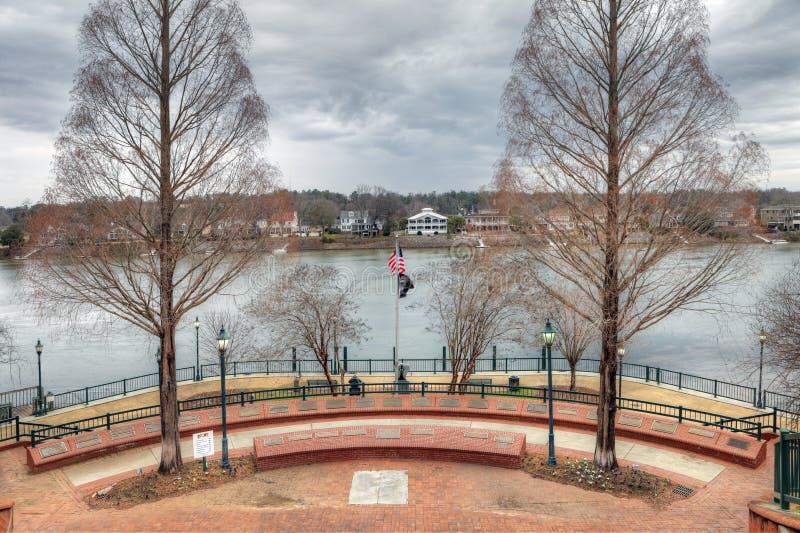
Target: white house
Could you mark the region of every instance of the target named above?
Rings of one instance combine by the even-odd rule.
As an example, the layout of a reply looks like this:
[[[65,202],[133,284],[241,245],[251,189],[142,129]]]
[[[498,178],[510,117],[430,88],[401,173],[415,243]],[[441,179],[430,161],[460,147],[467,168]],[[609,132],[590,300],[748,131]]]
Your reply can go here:
[[[434,212],[432,208],[424,208],[420,213],[408,218],[407,234],[447,234],[447,217]]]
[[[343,233],[350,233],[360,235],[365,237],[376,236],[383,226],[372,218],[367,211],[341,211],[337,221],[337,228]]]

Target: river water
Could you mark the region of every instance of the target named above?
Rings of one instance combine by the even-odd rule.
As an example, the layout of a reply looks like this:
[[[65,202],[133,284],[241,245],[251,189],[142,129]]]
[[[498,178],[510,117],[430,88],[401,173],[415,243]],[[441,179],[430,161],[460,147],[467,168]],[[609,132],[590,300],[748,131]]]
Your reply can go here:
[[[86,320],[75,325],[37,318],[18,290],[24,283],[20,276],[24,261],[0,261],[0,317],[11,324],[17,350],[18,364],[0,370],[0,390],[35,385],[37,367],[34,346],[39,338],[45,346],[42,357],[43,387],[47,391],[59,392],[157,371],[154,353],[158,344],[154,339],[120,322]],[[757,262],[747,281],[726,296],[727,312],[721,315],[691,310],[677,313],[641,335],[626,348],[626,361],[660,367],[738,383],[754,384],[754,370],[758,355],[758,343],[740,311],[752,303],[761,287],[778,273],[790,268],[800,256],[800,244],[780,246],[752,245],[753,260]],[[237,280],[224,294],[217,296],[184,320],[177,334],[177,358],[179,367],[193,365],[195,360],[195,333],[192,320],[211,310],[230,309],[247,304],[259,288],[269,287],[274,264],[297,261],[333,265],[341,269],[343,280],[355,286],[359,315],[371,328],[362,344],[349,346],[349,358],[391,358],[394,341],[394,301],[386,262],[388,254],[385,250],[308,252],[264,257],[258,268]],[[415,279],[417,289],[401,303],[400,355],[407,359],[441,357],[442,338],[431,327],[431,319],[424,307],[432,291],[424,279]],[[414,269],[445,260],[452,251],[444,249],[407,249],[404,255],[413,278]],[[533,350],[509,342],[498,345],[498,357],[534,354]],[[202,349],[201,362],[210,362],[215,355],[211,349]],[[531,324],[531,336],[538,338],[542,325]],[[695,251],[699,258],[709,251],[699,246]],[[584,357],[598,357],[591,349]]]

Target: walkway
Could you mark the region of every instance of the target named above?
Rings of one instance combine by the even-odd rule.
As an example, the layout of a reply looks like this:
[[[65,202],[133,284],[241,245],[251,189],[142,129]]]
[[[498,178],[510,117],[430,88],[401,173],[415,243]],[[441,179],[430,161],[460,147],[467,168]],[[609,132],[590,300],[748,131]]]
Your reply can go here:
[[[545,446],[548,441],[547,428],[521,424],[488,422],[480,420],[458,420],[411,418],[357,418],[281,426],[229,432],[229,450],[253,451],[253,438],[286,432],[319,430],[352,426],[401,425],[429,425],[506,431],[525,434],[529,446]],[[617,439],[618,458],[627,462],[650,466],[691,479],[702,484],[710,482],[726,468],[724,464],[711,461],[696,455],[671,450],[628,440]],[[79,486],[142,468],[154,467],[160,462],[160,445],[127,450],[61,468],[68,480],[75,486]],[[557,447],[591,454],[594,450],[595,440],[593,434],[556,430],[555,435]],[[192,458],[192,440],[183,440],[181,444],[183,458]],[[217,431],[215,435],[215,450],[221,450],[221,433]]]

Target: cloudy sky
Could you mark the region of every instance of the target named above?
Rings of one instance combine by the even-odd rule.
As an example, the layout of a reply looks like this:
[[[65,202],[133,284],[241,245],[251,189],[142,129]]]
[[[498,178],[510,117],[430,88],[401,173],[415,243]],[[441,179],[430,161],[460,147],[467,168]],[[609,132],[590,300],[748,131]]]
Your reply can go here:
[[[282,169],[284,184],[293,188],[327,188],[347,193],[359,184],[375,184],[403,192],[477,188],[488,183],[494,162],[502,152],[503,141],[497,134],[498,101],[520,36],[529,16],[532,0],[240,0],[255,33],[250,61],[258,88],[272,110],[270,159]],[[69,104],[68,94],[78,62],[76,39],[79,22],[88,9],[89,0],[0,0],[0,205],[9,206],[39,199],[49,181],[53,141]],[[739,130],[755,133],[769,151],[772,161],[771,185],[800,190],[800,0],[710,0],[712,68],[727,81],[741,108]]]

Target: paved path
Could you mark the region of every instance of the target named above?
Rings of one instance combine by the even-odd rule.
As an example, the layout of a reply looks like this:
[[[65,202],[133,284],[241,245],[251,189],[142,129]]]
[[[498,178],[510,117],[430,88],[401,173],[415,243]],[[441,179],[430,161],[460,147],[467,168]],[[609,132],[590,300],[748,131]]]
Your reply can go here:
[[[228,436],[230,450],[252,450],[253,438],[272,434],[366,425],[433,425],[509,431],[526,434],[528,446],[546,445],[548,441],[547,429],[530,425],[509,423],[496,423],[483,421],[407,418],[359,418],[348,420],[337,419],[329,421],[290,425],[230,432]],[[619,459],[638,464],[647,465],[705,483],[710,482],[726,468],[723,464],[709,460],[697,455],[670,450],[623,439],[617,439],[617,454]],[[73,485],[78,486],[93,482],[137,469],[157,465],[160,460],[160,445],[132,449],[89,460],[62,468],[64,474]],[[555,430],[556,447],[593,454],[595,444],[594,434]],[[192,457],[192,440],[182,440],[182,457]],[[221,432],[217,431],[215,435],[215,450],[221,450]]]
[[[623,397],[669,404],[707,411],[734,417],[747,416],[761,412],[744,403],[713,398],[710,395],[681,390],[668,386],[659,386],[652,383],[645,383],[640,380],[625,379],[623,385]],[[93,402],[86,406],[79,406],[57,411],[50,415],[34,420],[49,424],[58,424],[113,412],[158,404],[158,392],[153,389],[145,392],[132,393],[127,396]],[[256,377],[228,377],[228,389],[257,389],[291,387],[294,383],[294,376],[277,375]],[[202,393],[219,394],[219,379],[209,378],[202,382],[184,382],[179,384],[178,395],[180,400]],[[546,386],[546,373],[520,373],[521,384],[525,386]],[[596,374],[577,375],[577,386],[593,390],[598,388],[598,379]],[[415,374],[412,381],[441,382],[447,381],[448,377],[441,374],[434,375]],[[569,373],[554,373],[554,387],[569,388]],[[491,377],[496,384],[507,384],[508,374],[482,374],[478,377]],[[376,383],[391,381],[391,376],[359,376],[367,382]],[[301,383],[305,383],[306,378],[302,378]],[[319,379],[319,375],[312,378]]]
[[[16,531],[151,531],[155,530],[194,531],[539,531],[747,531],[747,501],[769,492],[771,458],[757,470],[730,465],[694,496],[659,509],[636,499],[624,499],[534,478],[523,472],[477,465],[397,460],[366,460],[310,465],[259,473],[243,481],[127,509],[91,510],[78,498],[65,477],[57,470],[30,476],[22,464],[23,450],[16,449],[0,453],[0,491],[16,501]],[[408,472],[408,505],[347,505],[354,472],[367,470],[400,470]]]

